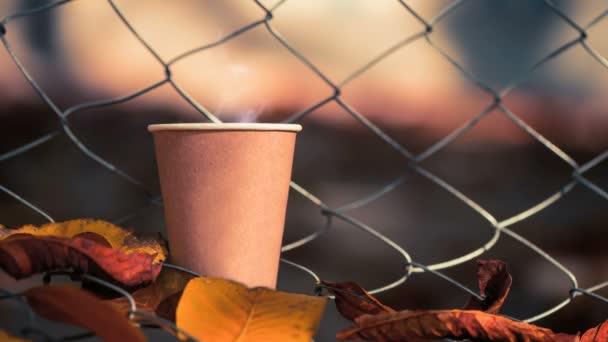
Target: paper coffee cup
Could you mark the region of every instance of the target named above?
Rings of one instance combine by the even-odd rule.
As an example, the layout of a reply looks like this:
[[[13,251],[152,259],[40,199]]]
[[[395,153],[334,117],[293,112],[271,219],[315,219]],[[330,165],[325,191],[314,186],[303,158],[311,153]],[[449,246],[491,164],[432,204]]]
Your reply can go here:
[[[172,262],[207,276],[231,279],[251,286],[276,287],[279,262],[296,136],[301,129],[301,125],[279,124],[198,123],[194,124],[169,124],[149,125],[148,130],[153,133]]]

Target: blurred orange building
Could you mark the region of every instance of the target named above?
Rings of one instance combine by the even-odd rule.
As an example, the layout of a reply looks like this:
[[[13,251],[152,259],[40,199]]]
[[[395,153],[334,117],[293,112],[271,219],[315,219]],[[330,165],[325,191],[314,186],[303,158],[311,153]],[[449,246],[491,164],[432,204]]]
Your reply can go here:
[[[43,54],[33,46],[31,28],[41,15],[20,19],[9,24],[7,38],[15,47],[19,56],[50,91],[55,91],[67,107],[87,100],[124,96],[165,78],[163,67],[132,35],[105,1],[75,1],[52,11],[53,45]],[[260,114],[259,120],[275,121],[284,118],[263,116],[272,113],[294,113],[309,107],[332,94],[332,89],[272,37],[262,24],[227,42],[180,60],[172,66],[172,78],[198,101],[226,120],[250,120]],[[342,96],[348,103],[380,126],[415,128],[421,135],[434,139],[447,134],[492,103],[493,98],[469,81],[422,37],[401,48],[343,87]],[[433,42],[476,77],[498,90],[512,79],[518,79],[535,62],[579,34],[543,5],[517,2],[509,4],[462,5],[436,26],[430,36]],[[397,1],[314,1],[286,1],[276,9],[271,24],[289,42],[334,82],[339,83],[390,47],[424,30],[424,26]],[[540,131],[563,143],[586,149],[596,149],[608,142],[608,136],[602,133],[608,126],[606,117],[608,72],[578,45],[536,70],[504,100],[505,105]],[[178,0],[170,3],[158,0],[136,1],[117,0],[116,4],[136,29],[164,61],[168,61],[186,51],[215,41],[248,24],[264,18],[265,14],[254,2]],[[518,127],[504,124],[505,118],[499,113],[493,113],[481,123],[484,127],[463,139],[515,143],[530,141]],[[0,84],[4,90],[2,101],[32,101],[33,94],[5,53],[0,54]],[[136,107],[169,106],[179,113],[193,113],[168,84],[132,103]],[[603,10],[600,2],[564,2],[561,8],[579,23],[588,23]],[[449,1],[409,1],[411,8],[427,20],[438,14]],[[331,106],[321,107],[310,119],[348,124],[352,122],[344,111]],[[608,25],[599,23],[589,31],[588,43],[600,52],[608,51],[608,43],[604,38]],[[19,1],[13,0],[0,4],[0,13],[4,16],[18,9]],[[62,89],[78,88],[85,97],[69,98]],[[196,115],[184,115],[184,121],[203,120]],[[275,2],[264,1],[271,8]]]

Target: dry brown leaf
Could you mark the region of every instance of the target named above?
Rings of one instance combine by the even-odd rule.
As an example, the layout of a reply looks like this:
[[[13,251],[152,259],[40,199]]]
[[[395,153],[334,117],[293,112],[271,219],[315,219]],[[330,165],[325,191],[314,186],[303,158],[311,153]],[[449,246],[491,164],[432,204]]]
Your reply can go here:
[[[443,338],[468,339],[472,341],[529,342],[608,342],[608,322],[589,330],[581,338],[577,335],[558,334],[544,328],[495,315],[503,304],[510,290],[512,279],[504,262],[497,260],[479,260],[478,265],[478,278],[480,293],[485,299],[480,301],[475,297],[471,298],[463,310],[405,311],[396,312],[391,308],[381,303],[354,282],[333,283],[321,281],[336,298],[336,305],[339,311],[345,318],[353,320],[358,326],[343,330],[337,334],[337,338],[342,340],[355,339],[362,339],[378,341],[394,341],[427,342]]]
[[[0,239],[5,239],[13,235],[26,234],[37,236],[52,236],[57,237],[72,238],[83,235],[89,239],[100,242],[99,237],[96,239],[92,238],[93,233],[101,236],[106,243],[114,249],[120,250],[127,254],[134,253],[141,253],[155,255],[154,263],[162,262],[166,257],[167,253],[163,246],[153,239],[138,239],[133,233],[123,229],[109,222],[101,220],[85,219],[78,219],[63,222],[46,224],[39,227],[31,225],[26,225],[16,229],[10,229],[0,226]]]
[[[30,276],[35,273],[58,269],[72,269],[105,278],[129,287],[136,286],[153,281],[158,275],[162,266],[161,262],[166,254],[159,243],[152,241],[139,241],[132,234],[104,221],[82,220],[75,220],[62,223],[44,225],[40,228],[25,226],[19,229],[0,229],[0,267],[12,276],[18,279]]]
[[[78,326],[88,330],[108,342],[115,342],[130,341],[137,342],[146,340],[142,332],[131,323],[123,313],[119,311],[109,304],[76,287],[64,285],[46,286],[37,287],[27,290],[23,294],[34,311],[46,319]]]
[[[480,311],[458,310],[414,311],[406,310],[400,312],[375,315],[365,315],[356,319],[357,327],[348,328],[338,333],[336,338],[343,340],[361,339],[379,341],[430,340],[443,338],[462,339],[470,339],[471,341],[516,342],[524,341],[529,342],[578,342],[578,336],[563,334],[557,334],[548,329],[522,322],[513,321],[507,318],[486,313]]]
[[[58,269],[72,269],[76,271],[86,273],[110,280],[130,287],[153,281],[160,272],[162,264],[153,262],[156,256],[142,253],[136,253],[126,254],[121,251],[102,246],[85,238],[78,238],[71,239],[48,236],[37,237],[33,236],[17,236],[0,242],[0,267],[16,279],[24,278],[36,273]]]
[[[335,303],[338,310],[342,315],[344,317],[354,322],[356,318],[365,314],[373,314],[371,315],[390,312],[395,312],[395,310],[383,304],[357,284],[353,282],[344,282],[336,283],[324,281],[320,282],[326,286],[329,292],[335,296]]]
[[[512,280],[505,263],[498,260],[478,260],[478,279],[480,290],[480,294],[486,298],[482,301],[473,296],[466,305],[464,309],[471,310],[480,310],[492,313],[497,313],[504,302],[509,292]],[[383,304],[357,284],[353,282],[343,282],[337,283],[321,281],[336,298],[335,302],[338,310],[343,316],[351,321],[364,314],[377,314],[396,311],[391,308]]]
[[[509,292],[512,282],[512,276],[508,273],[506,263],[499,260],[477,260],[478,269],[477,273],[479,286],[481,295],[485,297],[483,301],[473,296],[463,308],[469,310],[480,310],[490,313],[497,314],[502,306]]]
[[[280,292],[265,288],[257,288],[249,289],[241,284],[226,280],[207,278],[195,278],[188,283],[179,302],[176,313],[176,320],[177,326],[202,341],[224,342],[229,341],[260,341],[269,342],[278,341],[282,342],[295,341],[309,342],[315,333],[321,319],[327,299],[326,297],[310,296]]]
[[[181,293],[186,285],[194,276],[185,272],[173,269],[163,269],[154,283],[144,288],[139,289],[131,294],[136,303],[138,311],[143,311],[151,313],[155,313],[164,318],[168,319],[174,317],[175,305],[173,308],[173,314],[168,314],[165,307],[162,308],[162,314],[156,311],[160,304],[173,294]],[[122,297],[108,301],[112,305],[124,313],[128,313],[130,309],[129,301],[126,298]]]
[[[598,326],[590,329],[584,333],[579,342],[604,342],[608,341],[608,320]]]

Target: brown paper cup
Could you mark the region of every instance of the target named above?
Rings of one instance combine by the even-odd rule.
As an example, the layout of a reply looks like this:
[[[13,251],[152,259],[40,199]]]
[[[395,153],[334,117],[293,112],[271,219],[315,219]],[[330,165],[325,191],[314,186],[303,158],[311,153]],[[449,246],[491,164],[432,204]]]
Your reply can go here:
[[[276,284],[296,135],[301,129],[301,125],[281,124],[165,124],[148,126],[148,131],[153,132],[172,262],[207,276],[231,279],[245,284],[251,287],[260,286],[275,288]]]

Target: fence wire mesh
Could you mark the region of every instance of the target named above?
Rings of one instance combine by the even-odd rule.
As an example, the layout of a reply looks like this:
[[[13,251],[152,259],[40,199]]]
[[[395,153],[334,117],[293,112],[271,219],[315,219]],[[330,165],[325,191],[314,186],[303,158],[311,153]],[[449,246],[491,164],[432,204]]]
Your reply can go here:
[[[403,258],[403,273],[401,277],[369,292],[374,293],[389,291],[419,273],[429,273],[473,295],[478,296],[472,289],[440,272],[481,256],[505,238],[513,240],[539,255],[565,275],[571,283],[570,291],[564,294],[564,300],[529,317],[522,317],[523,321],[534,322],[553,314],[566,306],[579,296],[586,296],[608,304],[608,298],[597,294],[598,290],[608,287],[608,280],[587,288],[581,288],[574,273],[558,260],[524,236],[509,228],[513,225],[536,215],[570,193],[576,187],[583,187],[608,200],[608,191],[589,180],[585,174],[608,158],[607,149],[586,163],[579,165],[569,154],[537,131],[504,104],[503,100],[512,90],[524,83],[532,72],[576,46],[582,47],[592,61],[608,69],[608,60],[588,43],[588,31],[608,17],[608,8],[587,23],[577,23],[550,0],[544,0],[544,6],[577,33],[576,37],[548,54],[529,67],[528,71],[520,75],[500,89],[495,89],[476,77],[438,44],[434,39],[435,28],[467,0],[453,1],[432,17],[426,18],[414,11],[407,1],[399,0],[402,9],[421,23],[421,29],[408,35],[376,56],[341,80],[332,80],[272,25],[276,10],[288,1],[282,0],[269,7],[256,0],[252,1],[260,8],[260,18],[212,42],[191,49],[168,59],[162,58],[134,27],[113,0],[107,0],[107,4],[130,32],[164,70],[165,77],[137,91],[120,97],[80,104],[64,109],[59,107],[29,72],[7,39],[11,34],[11,24],[22,18],[68,5],[76,0],[63,0],[12,14],[0,20],[0,38],[11,59],[35,91],[56,115],[63,131],[53,131],[15,149],[0,155],[0,163],[5,163],[65,134],[84,155],[128,182],[148,197],[145,207],[162,205],[161,199],[142,182],[100,156],[87,146],[72,128],[71,119],[79,113],[90,109],[111,106],[130,101],[163,86],[171,86],[179,96],[210,122],[220,122],[217,116],[191,96],[172,76],[172,67],[195,54],[200,54],[228,42],[255,28],[263,27],[271,37],[332,89],[333,93],[304,110],[293,114],[283,121],[287,123],[297,123],[314,111],[330,103],[335,103],[382,141],[396,151],[408,162],[409,168],[464,204],[489,223],[493,230],[491,238],[481,246],[463,255],[430,265],[419,264],[404,248],[371,226],[349,215],[350,210],[361,207],[393,191],[404,183],[406,176],[400,176],[381,188],[347,205],[335,208],[329,206],[323,200],[294,181],[290,182],[292,189],[319,208],[326,221],[322,228],[303,238],[283,246],[282,252],[296,249],[322,237],[337,219],[359,229],[398,253]],[[493,98],[493,102],[469,120],[420,153],[414,154],[345,101],[341,92],[343,87],[359,77],[399,50],[417,41],[424,41],[476,87]],[[498,111],[571,168],[571,179],[547,198],[512,216],[501,220],[451,184],[422,166],[422,162],[442,150],[474,127],[492,111]],[[0,184],[1,191],[51,222],[53,218],[46,210],[19,193],[19,189],[12,189]],[[282,262],[303,272],[311,278],[310,287],[315,288],[319,279],[315,272],[305,266],[283,258]],[[88,278],[117,291],[132,301],[131,317],[147,315],[138,311],[129,294],[101,280]],[[173,324],[156,317],[145,317],[152,322],[178,330]],[[22,333],[31,336],[45,334],[30,324]],[[119,223],[141,214],[141,208],[125,215]],[[3,291],[0,298],[21,300],[19,296]],[[71,341],[79,336],[70,336]]]

